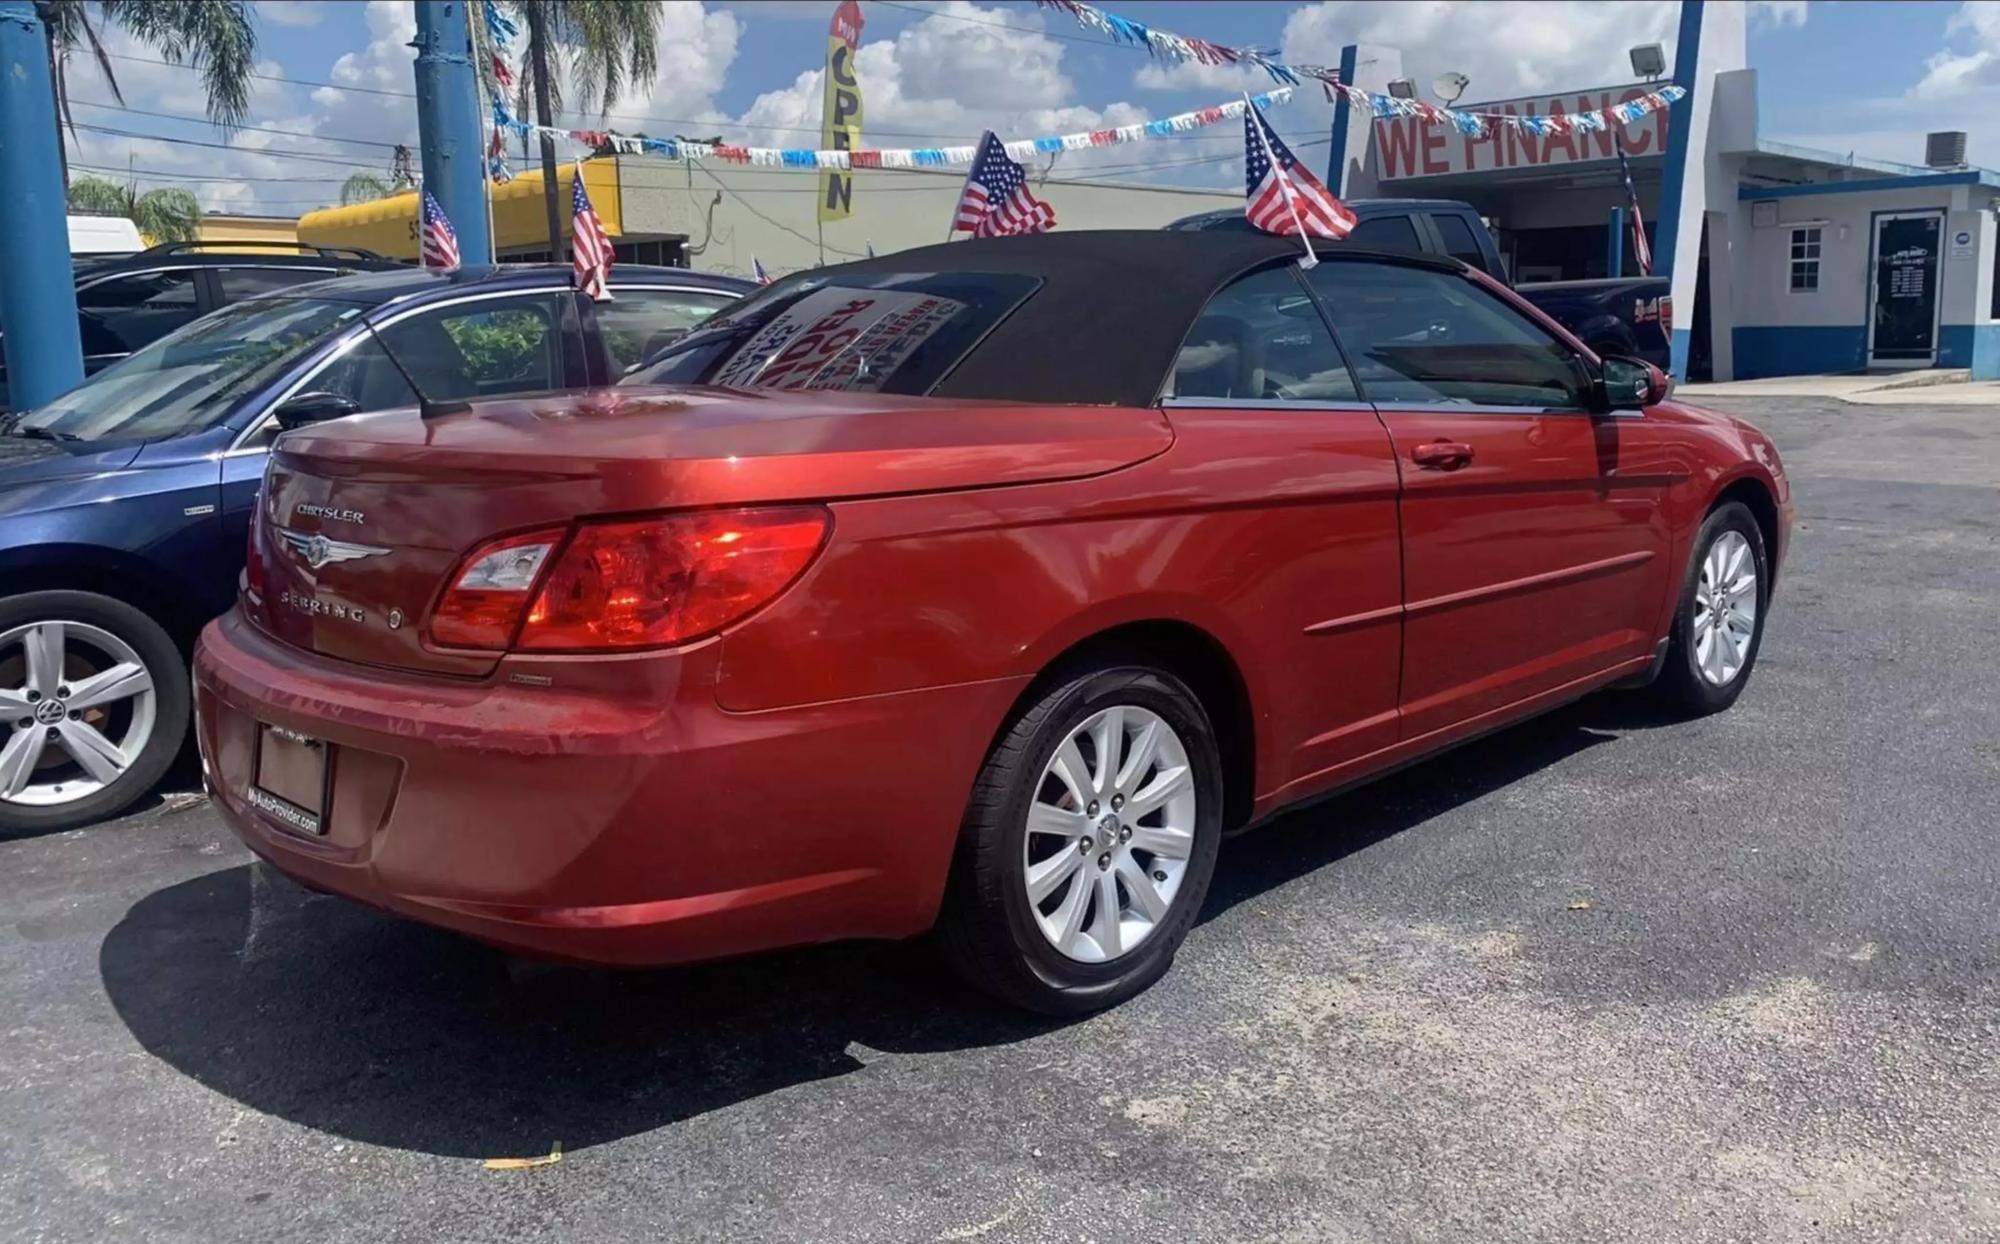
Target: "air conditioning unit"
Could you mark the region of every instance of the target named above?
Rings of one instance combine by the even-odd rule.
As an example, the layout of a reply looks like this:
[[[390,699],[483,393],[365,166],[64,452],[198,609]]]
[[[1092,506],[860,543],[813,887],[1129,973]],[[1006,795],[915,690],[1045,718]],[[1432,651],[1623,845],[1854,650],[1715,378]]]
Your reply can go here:
[[[1928,133],[1926,137],[1925,166],[1938,169],[1963,167],[1966,163],[1967,137],[1966,131],[1941,131]]]

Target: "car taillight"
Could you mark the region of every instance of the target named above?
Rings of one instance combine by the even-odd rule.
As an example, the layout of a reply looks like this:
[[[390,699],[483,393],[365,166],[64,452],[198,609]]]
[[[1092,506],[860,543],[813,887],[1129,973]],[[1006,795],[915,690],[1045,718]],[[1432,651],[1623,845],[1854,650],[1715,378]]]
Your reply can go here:
[[[463,560],[430,619],[430,639],[441,646],[483,649],[504,649],[512,637],[546,561],[562,539],[565,531],[559,528],[507,536],[478,547]]]
[[[641,520],[585,523],[578,527],[540,589],[516,642],[518,649],[542,651],[597,651],[673,645],[712,634],[772,600],[805,570],[823,546],[831,516],[818,506],[685,513]]]

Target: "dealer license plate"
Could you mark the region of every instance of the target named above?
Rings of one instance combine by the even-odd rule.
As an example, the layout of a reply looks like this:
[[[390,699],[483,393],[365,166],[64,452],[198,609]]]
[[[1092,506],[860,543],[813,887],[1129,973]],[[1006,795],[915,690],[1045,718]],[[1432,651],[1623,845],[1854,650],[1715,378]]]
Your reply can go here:
[[[249,802],[279,822],[302,833],[317,835],[325,832],[324,816],[328,744],[283,727],[260,723],[256,772],[247,794]]]

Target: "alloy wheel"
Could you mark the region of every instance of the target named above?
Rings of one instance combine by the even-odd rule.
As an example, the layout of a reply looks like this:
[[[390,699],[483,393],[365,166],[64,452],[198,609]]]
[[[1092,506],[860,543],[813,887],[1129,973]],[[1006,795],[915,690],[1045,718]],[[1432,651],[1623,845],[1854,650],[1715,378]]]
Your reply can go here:
[[[1703,559],[1694,598],[1693,634],[1695,663],[1703,679],[1714,686],[1728,686],[1745,667],[1755,637],[1759,604],[1756,560],[1747,538],[1736,530],[1725,530],[1718,535]]]
[[[131,645],[105,629],[78,621],[48,620],[17,626],[0,634],[0,802],[41,807],[64,805],[88,797],[115,782],[139,759],[152,735],[156,718],[156,694],[152,675]]]
[[[1117,705],[1092,715],[1070,732],[1048,761],[1032,795],[1023,846],[1026,895],[1040,932],[1061,955],[1080,962],[1104,962],[1134,950],[1165,922],[1181,886],[1193,849],[1198,807],[1195,780],[1185,742],[1161,716],[1138,705]]]

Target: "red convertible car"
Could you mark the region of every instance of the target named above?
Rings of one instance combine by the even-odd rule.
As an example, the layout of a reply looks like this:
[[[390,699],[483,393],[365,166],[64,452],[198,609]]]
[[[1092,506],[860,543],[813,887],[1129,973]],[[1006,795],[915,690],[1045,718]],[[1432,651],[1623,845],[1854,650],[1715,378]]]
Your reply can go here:
[[[1648,684],[1694,713],[1727,708],[1750,678],[1790,520],[1788,484],[1772,443],[1742,420],[1670,402],[1662,374],[1637,360],[1599,359],[1510,292],[1455,262],[1334,247],[1305,271],[1295,240],[1164,231],[1060,234],[929,247],[794,276],[726,309],[615,388],[480,401],[451,413],[394,411],[304,428],[279,439],[267,469],[240,606],[205,631],[195,663],[205,779],[238,833],[260,856],[303,883],[519,950],[576,961],[663,964],[825,939],[937,934],[975,983],[1023,1006],[1070,1014],[1117,1003],[1160,976],[1198,915],[1224,832],[1598,689]]]

